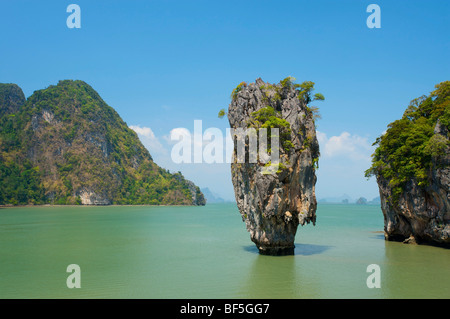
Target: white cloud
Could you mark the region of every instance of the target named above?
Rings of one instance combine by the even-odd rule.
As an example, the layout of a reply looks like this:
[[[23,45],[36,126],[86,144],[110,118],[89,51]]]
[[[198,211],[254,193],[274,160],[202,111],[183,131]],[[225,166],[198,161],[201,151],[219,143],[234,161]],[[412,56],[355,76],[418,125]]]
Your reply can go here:
[[[320,146],[324,145],[326,143],[327,139],[327,137],[325,133],[318,131],[316,131],[316,136]]]
[[[367,138],[362,137],[355,134],[353,135],[348,132],[343,132],[338,136],[332,136],[328,138],[325,133],[317,131],[317,136],[319,143],[321,151],[321,155],[325,157],[344,157],[349,159],[353,161],[358,160],[370,160],[370,157],[373,152],[373,148]]]
[[[150,138],[155,138],[155,136],[152,130],[148,127],[141,127],[138,125],[131,125],[130,128],[135,131],[138,135],[141,135]]]
[[[375,179],[367,180],[364,175],[364,171],[370,167],[371,159],[371,154],[375,151],[369,138],[364,137],[344,131],[338,135],[329,137],[323,132],[317,132],[317,138],[319,142],[321,155],[319,159],[319,168],[317,172],[317,176],[316,193],[318,198],[329,197],[338,197],[345,193],[355,198],[362,196],[369,198],[373,198],[377,196],[378,192],[378,187]]]
[[[143,144],[149,151],[152,156],[156,153],[157,154],[167,154],[167,150],[164,147],[159,141],[152,130],[148,127],[142,127],[139,125],[130,125],[129,127],[137,133],[140,139]]]

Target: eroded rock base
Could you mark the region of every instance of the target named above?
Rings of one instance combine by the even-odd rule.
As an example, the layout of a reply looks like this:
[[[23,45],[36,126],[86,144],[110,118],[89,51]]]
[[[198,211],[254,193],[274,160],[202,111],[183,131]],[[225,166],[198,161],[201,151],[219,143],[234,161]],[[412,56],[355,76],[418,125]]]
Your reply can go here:
[[[295,246],[291,246],[293,247],[258,247],[259,252],[261,255],[280,256],[294,255],[294,252]]]

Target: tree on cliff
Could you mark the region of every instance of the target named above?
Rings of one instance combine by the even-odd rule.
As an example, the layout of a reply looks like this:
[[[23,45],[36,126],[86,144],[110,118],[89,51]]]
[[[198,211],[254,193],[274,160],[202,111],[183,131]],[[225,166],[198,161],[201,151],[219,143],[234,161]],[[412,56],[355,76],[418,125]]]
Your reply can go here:
[[[321,101],[325,100],[324,94],[318,93],[313,94],[314,88],[315,83],[311,81],[305,81],[300,84],[296,83],[294,77],[289,76],[280,82],[283,87],[293,87],[299,91],[298,96],[299,99],[304,102],[310,112],[312,112],[314,120],[322,118],[319,112],[319,108],[316,106],[310,106],[309,104],[314,101]]]

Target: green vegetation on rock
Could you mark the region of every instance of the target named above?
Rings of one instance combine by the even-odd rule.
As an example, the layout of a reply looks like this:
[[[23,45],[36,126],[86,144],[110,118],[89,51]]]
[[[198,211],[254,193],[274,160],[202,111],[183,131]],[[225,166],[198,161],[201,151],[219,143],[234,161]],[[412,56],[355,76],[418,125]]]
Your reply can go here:
[[[242,88],[247,86],[247,83],[245,82],[241,82],[232,92],[231,97],[232,99],[236,98],[238,93],[242,90]]]
[[[277,127],[279,131],[279,138],[281,146],[285,152],[289,152],[290,148],[294,147],[291,140],[291,130],[289,122],[282,118],[280,112],[275,111],[273,107],[267,106],[251,114],[252,118],[248,126],[256,129],[257,131],[262,128],[266,128],[268,137],[268,148],[270,149],[271,146],[270,143],[272,136],[274,136],[272,129]]]
[[[372,156],[372,165],[365,173],[365,177],[380,176],[389,182],[395,200],[404,190],[405,184],[412,179],[416,181],[419,186],[428,186],[430,173],[436,160],[448,153],[449,145],[450,101],[450,81],[445,81],[435,86],[435,90],[428,96],[422,96],[412,101],[404,113],[402,118],[389,124],[386,133],[378,138],[374,144],[378,146]],[[434,131],[438,125],[446,130],[445,135]]]
[[[258,82],[256,91],[253,83],[249,84],[242,82],[232,91],[231,98],[233,104],[244,89],[250,89],[261,101],[264,106],[251,113],[245,124],[248,128],[255,128],[257,135],[261,128],[267,129],[267,149],[268,153],[272,152],[271,138],[275,136],[274,128],[278,129],[280,145],[279,151],[287,156],[294,147],[292,140],[292,134],[299,134],[302,142],[301,149],[305,150],[309,148],[313,137],[309,134],[305,134],[306,130],[304,126],[296,132],[292,132],[290,123],[282,115],[283,101],[293,97],[299,100],[303,106],[307,114],[303,114],[302,122],[306,116],[311,117],[314,123],[320,116],[318,107],[309,105],[314,101],[322,101],[326,98],[320,93],[313,94],[315,82],[309,81],[305,81],[299,84],[295,82],[296,78],[289,76],[282,80],[277,84],[264,83],[262,80]],[[318,151],[313,154],[317,154],[313,159],[313,168],[318,170],[318,158],[319,152]],[[227,113],[225,109],[221,109],[218,114],[218,118],[223,118]],[[241,101],[245,104],[247,102]]]
[[[226,114],[226,113],[225,109],[221,109],[218,114],[218,116],[220,119],[224,117]]]
[[[281,112],[274,109],[270,104],[268,99],[272,99],[275,103],[281,101],[282,92],[283,88],[289,90],[293,88],[296,90],[298,99],[304,102],[307,111],[311,113],[314,120],[320,117],[318,108],[313,106],[309,106],[309,103],[316,100],[325,100],[324,96],[320,93],[316,93],[313,97],[311,97],[314,90],[314,82],[310,81],[306,81],[300,84],[295,83],[296,78],[289,76],[280,81],[279,85],[275,85],[267,84],[260,87],[261,91],[265,94],[264,99],[268,105],[260,110],[251,113],[252,118],[249,124],[249,127],[253,127],[257,129],[264,128],[268,129],[269,144],[273,128],[279,128],[280,145],[287,154],[294,145],[291,140],[291,130],[289,122],[282,118]]]

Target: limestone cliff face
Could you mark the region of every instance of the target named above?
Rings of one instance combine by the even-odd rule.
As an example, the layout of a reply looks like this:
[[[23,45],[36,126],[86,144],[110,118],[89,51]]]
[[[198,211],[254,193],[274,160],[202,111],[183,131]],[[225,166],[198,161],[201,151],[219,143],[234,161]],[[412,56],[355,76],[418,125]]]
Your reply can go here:
[[[402,241],[406,243],[428,243],[446,246],[450,246],[450,153],[447,147],[446,155],[432,159],[432,168],[428,176],[429,182],[427,186],[419,186],[416,180],[412,179],[407,182],[404,190],[397,201],[393,201],[392,191],[388,181],[381,175],[376,176],[379,187],[381,202],[381,206],[384,217],[385,225],[385,236],[386,240]],[[435,127],[434,133],[439,134],[449,141],[449,130],[438,122]]]
[[[204,195],[201,191],[199,187],[194,184],[193,182],[186,180],[185,182],[190,192],[192,197],[192,201],[193,205],[202,206],[206,205],[206,200]]]
[[[112,199],[106,194],[101,192],[85,188],[81,188],[76,191],[76,196],[78,196],[80,200],[82,205],[109,205],[112,203]]]
[[[228,111],[228,117],[231,129],[248,128],[254,121],[254,113],[268,107],[273,108],[279,118],[288,122],[290,129],[287,139],[292,143],[290,147],[280,148],[281,164],[275,173],[267,174],[267,164],[262,163],[259,158],[257,163],[238,163],[236,149],[238,137],[234,137],[235,149],[231,166],[232,179],[237,205],[247,229],[250,233],[251,240],[255,243],[262,254],[276,255],[293,254],[295,236],[299,224],[303,225],[311,222],[315,225],[317,204],[315,196],[315,185],[316,181],[315,168],[319,154],[319,149],[312,112],[303,100],[298,98],[299,93],[293,86],[279,84],[273,85],[258,79],[254,83],[242,85],[235,92]]]

